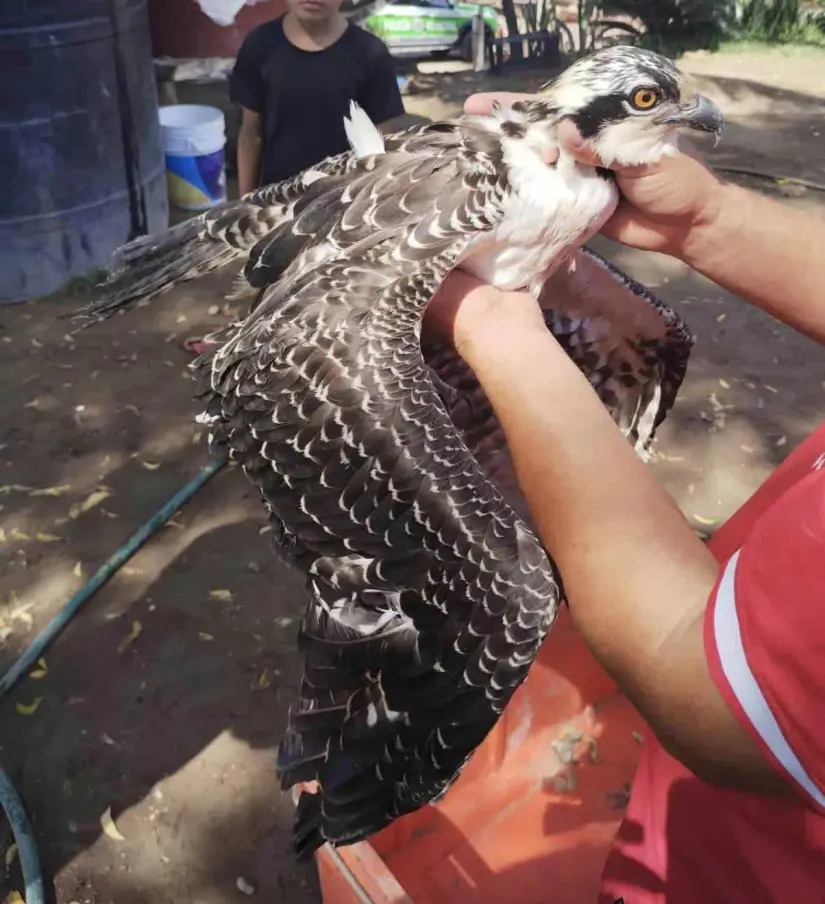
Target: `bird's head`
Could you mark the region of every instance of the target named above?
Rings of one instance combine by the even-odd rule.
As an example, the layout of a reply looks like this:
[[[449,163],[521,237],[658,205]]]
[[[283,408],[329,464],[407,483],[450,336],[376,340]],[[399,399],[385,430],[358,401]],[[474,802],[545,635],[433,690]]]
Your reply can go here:
[[[711,133],[719,140],[724,122],[721,112],[710,100],[690,90],[685,76],[671,61],[660,55],[640,48],[624,46],[613,46],[593,53],[577,61],[541,90],[539,103],[547,104],[546,111],[558,119],[570,118],[585,138],[589,139],[606,165],[619,164],[631,165],[654,162],[664,155],[676,153],[678,130],[684,128]]]

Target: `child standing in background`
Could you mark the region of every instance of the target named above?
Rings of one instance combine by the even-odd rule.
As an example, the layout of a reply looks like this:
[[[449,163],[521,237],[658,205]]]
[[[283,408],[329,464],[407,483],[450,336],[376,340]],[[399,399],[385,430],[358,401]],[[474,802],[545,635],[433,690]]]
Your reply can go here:
[[[261,186],[285,180],[329,157],[348,150],[343,118],[350,114],[350,101],[355,100],[378,126],[405,113],[390,52],[378,37],[349,22],[339,11],[343,0],[286,0],[287,13],[253,29],[243,41],[230,82],[230,99],[241,107],[242,116],[237,153],[239,190],[242,196]],[[203,339],[189,339],[185,348],[198,355],[203,351]]]

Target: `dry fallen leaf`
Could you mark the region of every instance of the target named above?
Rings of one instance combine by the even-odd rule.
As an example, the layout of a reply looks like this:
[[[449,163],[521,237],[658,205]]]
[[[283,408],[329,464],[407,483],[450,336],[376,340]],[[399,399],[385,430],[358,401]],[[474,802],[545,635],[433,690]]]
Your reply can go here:
[[[208,633],[204,632],[199,632],[198,635],[199,639],[204,642],[210,642],[214,640],[214,636]]]
[[[721,387],[726,389],[730,388],[730,384],[724,379],[720,378],[718,382]]]
[[[721,313],[723,314],[718,315],[716,319],[717,321],[721,323],[722,322],[726,319],[727,315],[726,313]]]
[[[45,658],[40,658],[37,662],[38,667],[34,669],[29,673],[29,677],[36,680],[45,677],[48,673],[48,667]]]
[[[112,495],[112,491],[104,487],[100,487],[89,495],[82,503],[78,503],[72,506],[69,511],[69,518],[74,519],[93,508]]]
[[[236,886],[245,896],[252,896],[255,894],[256,890],[255,886],[250,883],[243,877],[239,876],[236,880]]]
[[[73,575],[78,578],[82,578],[83,574],[82,562],[77,562],[73,569]]]
[[[233,597],[232,591],[227,589],[214,589],[209,591],[209,594],[211,598],[225,602],[229,602],[232,601]]]
[[[34,497],[58,497],[72,491],[72,485],[60,485],[43,488],[33,489],[29,494]]]
[[[767,384],[763,384],[763,387],[770,392],[775,394],[778,393],[778,389],[772,386]]]
[[[714,518],[707,518],[697,515],[693,515],[694,520],[703,525],[711,526],[717,523],[718,519]]]
[[[7,850],[5,855],[5,859],[6,869],[9,870],[16,857],[18,853],[18,849],[16,844],[12,843]]]
[[[121,642],[118,647],[118,652],[123,653],[129,645],[130,646],[138,637],[142,631],[142,624],[138,619],[133,622],[131,633],[125,638]]]
[[[31,539],[30,536],[21,531],[16,527],[11,529],[9,536],[14,540],[23,541],[27,541]]]
[[[63,538],[53,534],[38,532],[35,538],[40,542],[49,543],[62,542]]]
[[[12,890],[5,899],[4,904],[26,904],[20,893],[15,890]]]
[[[9,495],[12,493],[31,493],[31,488],[21,485],[14,484],[12,485],[8,485],[0,486],[0,495]]]
[[[151,471],[157,470],[161,467],[160,463],[151,462],[147,461],[140,462],[144,468]]]
[[[257,686],[264,689],[270,687],[272,682],[270,673],[268,669],[264,669],[257,679]]]
[[[295,618],[286,617],[282,617],[276,620],[276,622],[280,628],[287,628],[295,622]]]
[[[100,816],[100,823],[104,833],[109,838],[116,841],[126,841],[125,837],[119,831],[111,815],[111,806]]]
[[[272,531],[272,527],[270,525],[266,525],[266,526],[260,528],[259,530],[259,534],[262,535]]]
[[[787,440],[786,436],[783,436],[776,440],[776,441],[775,445],[780,447],[785,445],[787,441]]]
[[[25,704],[18,702],[15,707],[17,714],[24,716],[31,716],[37,711],[44,698],[42,697],[37,697],[29,704]]]

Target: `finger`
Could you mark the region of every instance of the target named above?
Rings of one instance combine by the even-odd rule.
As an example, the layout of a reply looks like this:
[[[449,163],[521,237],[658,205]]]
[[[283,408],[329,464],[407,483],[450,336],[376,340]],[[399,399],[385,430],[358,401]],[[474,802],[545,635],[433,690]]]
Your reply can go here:
[[[497,102],[503,106],[509,106],[518,101],[531,98],[531,94],[510,92],[487,92],[474,94],[467,98],[464,105],[464,112],[471,115],[487,115],[493,112],[493,105]]]
[[[560,155],[559,147],[549,146],[551,147],[544,147],[540,152],[541,159],[546,165],[551,166],[557,161]]]
[[[587,165],[596,166],[602,166],[603,164],[589,142],[584,139],[575,124],[571,120],[565,119],[559,123],[557,131],[559,145],[564,151],[578,161]]]

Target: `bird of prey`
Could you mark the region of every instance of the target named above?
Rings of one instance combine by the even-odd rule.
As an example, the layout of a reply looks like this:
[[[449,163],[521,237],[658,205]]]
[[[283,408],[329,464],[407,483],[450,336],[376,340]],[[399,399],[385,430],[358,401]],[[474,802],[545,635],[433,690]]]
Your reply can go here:
[[[190,279],[234,265],[252,302],[249,314],[213,337],[217,344],[194,364],[205,380],[203,422],[210,424],[213,444],[227,448],[263,496],[279,552],[305,574],[308,599],[298,638],[305,671],[277,762],[283,788],[301,787],[293,839],[298,856],[309,855],[323,843],[352,844],[444,794],[523,681],[557,613],[562,595],[558,571],[533,530],[499,423],[475,376],[454,351],[421,336],[424,309],[451,270],[460,267],[503,289],[529,288],[539,297],[548,327],[583,371],[630,441],[643,454],[676,398],[693,341],[679,315],[585,246],[615,209],[619,193],[610,171],[578,164],[563,152],[553,166],[543,162],[561,120],[571,118],[606,163],[643,164],[675,152],[680,127],[720,134],[723,117],[709,100],[689,92],[681,72],[666,58],[640,49],[615,46],[576,61],[532,99],[383,137],[357,108],[346,123],[353,150],[120,251],[104,296],[83,313],[94,322]]]

